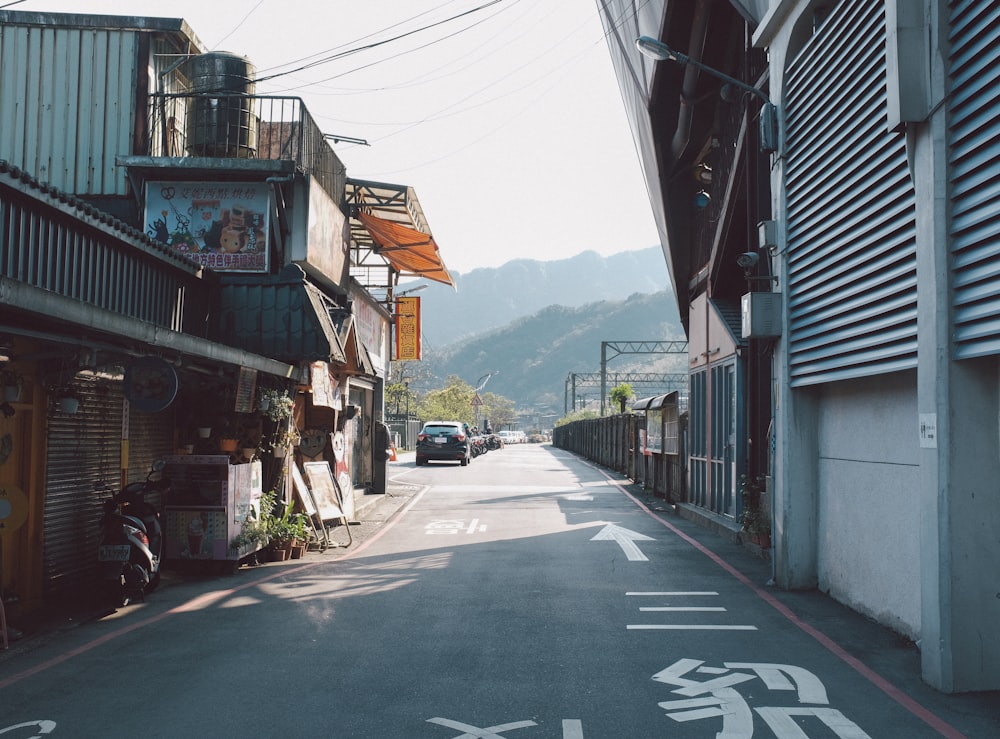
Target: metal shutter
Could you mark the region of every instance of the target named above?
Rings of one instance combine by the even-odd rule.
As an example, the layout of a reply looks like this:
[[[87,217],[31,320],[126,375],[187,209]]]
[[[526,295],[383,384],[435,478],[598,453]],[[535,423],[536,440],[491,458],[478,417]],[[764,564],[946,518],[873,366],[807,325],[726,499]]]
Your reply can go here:
[[[785,105],[786,195],[790,382],[796,386],[878,374],[917,366],[917,310],[914,191],[909,174],[903,135],[887,133],[885,55],[885,18],[881,1],[840,2],[788,70]]]
[[[79,412],[71,416],[53,409],[49,421],[46,493],[44,523],[44,571],[46,600],[82,594],[91,586],[97,573],[96,557],[99,535],[100,503],[107,495],[95,491],[95,486],[109,485],[118,488],[123,397],[120,381],[92,376],[78,376],[73,385],[82,398]]]
[[[950,21],[948,151],[951,184],[950,243],[951,247],[955,354],[958,359],[1000,353],[1000,115],[1000,8],[994,0],[966,0],[950,3]]]
[[[72,383],[82,400],[79,412],[71,416],[53,408],[49,423],[46,496],[44,523],[45,554],[44,565],[46,599],[78,595],[90,586],[97,573],[96,553],[98,544],[101,504],[108,494],[99,489],[107,485],[117,490],[119,486],[123,404],[122,381],[110,377],[81,374]],[[130,446],[128,480],[144,480],[153,460],[172,453],[173,413],[171,409],[155,414],[138,412],[133,408],[130,413]],[[156,494],[146,499],[158,508],[163,503]]]

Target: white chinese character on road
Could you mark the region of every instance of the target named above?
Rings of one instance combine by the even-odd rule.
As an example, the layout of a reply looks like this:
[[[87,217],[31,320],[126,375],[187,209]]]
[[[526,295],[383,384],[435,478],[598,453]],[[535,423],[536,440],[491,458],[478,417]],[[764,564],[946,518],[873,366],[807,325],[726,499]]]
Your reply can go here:
[[[676,687],[672,692],[683,698],[659,703],[671,719],[680,722],[713,718],[722,718],[722,731],[716,734],[717,739],[750,739],[753,735],[753,711],[759,714],[778,739],[810,739],[793,717],[815,717],[842,739],[871,739],[868,735],[836,709],[827,707],[829,703],[825,687],[814,674],[802,668],[788,665],[738,662],[726,663],[721,668],[705,666],[703,661],[683,658],[653,676],[653,680]],[[794,692],[798,705],[791,707],[771,706],[752,709],[734,686],[756,679],[760,679],[769,690]]]

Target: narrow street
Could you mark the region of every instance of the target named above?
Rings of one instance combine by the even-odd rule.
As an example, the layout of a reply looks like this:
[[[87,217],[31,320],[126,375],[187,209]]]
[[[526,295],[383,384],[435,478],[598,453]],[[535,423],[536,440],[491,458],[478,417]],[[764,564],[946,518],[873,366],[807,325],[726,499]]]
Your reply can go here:
[[[70,628],[55,630],[0,656],[0,735],[7,737],[294,737],[602,739],[669,737],[991,737],[1000,725],[1000,709],[994,695],[946,696],[920,683],[918,654],[912,645],[816,593],[784,593],[768,587],[769,564],[689,523],[619,478],[548,445],[512,445],[474,460],[467,468],[441,463],[415,468],[411,453],[390,466],[390,493],[365,515],[351,546],[310,553],[304,560],[244,568],[229,577],[173,575],[148,601]]]

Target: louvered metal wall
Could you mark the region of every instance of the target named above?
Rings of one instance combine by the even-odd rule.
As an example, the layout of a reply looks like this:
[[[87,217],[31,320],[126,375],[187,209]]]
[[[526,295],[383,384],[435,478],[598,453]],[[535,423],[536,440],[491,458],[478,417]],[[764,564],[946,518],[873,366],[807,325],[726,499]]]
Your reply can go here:
[[[96,557],[102,501],[110,494],[96,488],[107,486],[118,490],[121,441],[123,428],[122,416],[124,402],[121,381],[80,374],[72,384],[82,398],[79,412],[71,416],[54,409],[51,413],[49,427],[44,528],[45,553],[44,558],[45,600],[79,596],[91,587],[97,574]],[[132,410],[128,429],[130,436],[129,481],[144,479],[153,459],[172,452],[173,422],[169,412],[146,414]],[[154,495],[148,501],[158,506],[162,503]]]
[[[133,31],[108,29],[56,28],[33,26],[0,25],[0,156],[60,190],[81,195],[86,194],[124,195],[127,191],[125,170],[115,165],[115,155],[132,153],[132,135],[137,112],[134,108],[138,34]]]
[[[952,253],[955,355],[959,358],[1000,354],[1000,113],[1000,6],[993,0],[966,0],[950,4],[949,105],[948,134],[951,193],[950,241]]]
[[[890,372],[916,366],[917,337],[915,229],[915,197],[908,170],[903,136],[887,132],[884,5],[878,0],[840,2],[788,70],[785,107],[786,195],[790,378],[792,385],[805,385]]]

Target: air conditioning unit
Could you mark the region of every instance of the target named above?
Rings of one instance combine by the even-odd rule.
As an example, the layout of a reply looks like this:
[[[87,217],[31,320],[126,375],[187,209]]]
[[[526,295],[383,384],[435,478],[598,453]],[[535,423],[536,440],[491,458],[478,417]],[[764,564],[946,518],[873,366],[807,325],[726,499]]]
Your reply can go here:
[[[781,305],[781,293],[771,292],[752,292],[743,295],[741,302],[741,332],[744,339],[773,338],[782,336]]]

